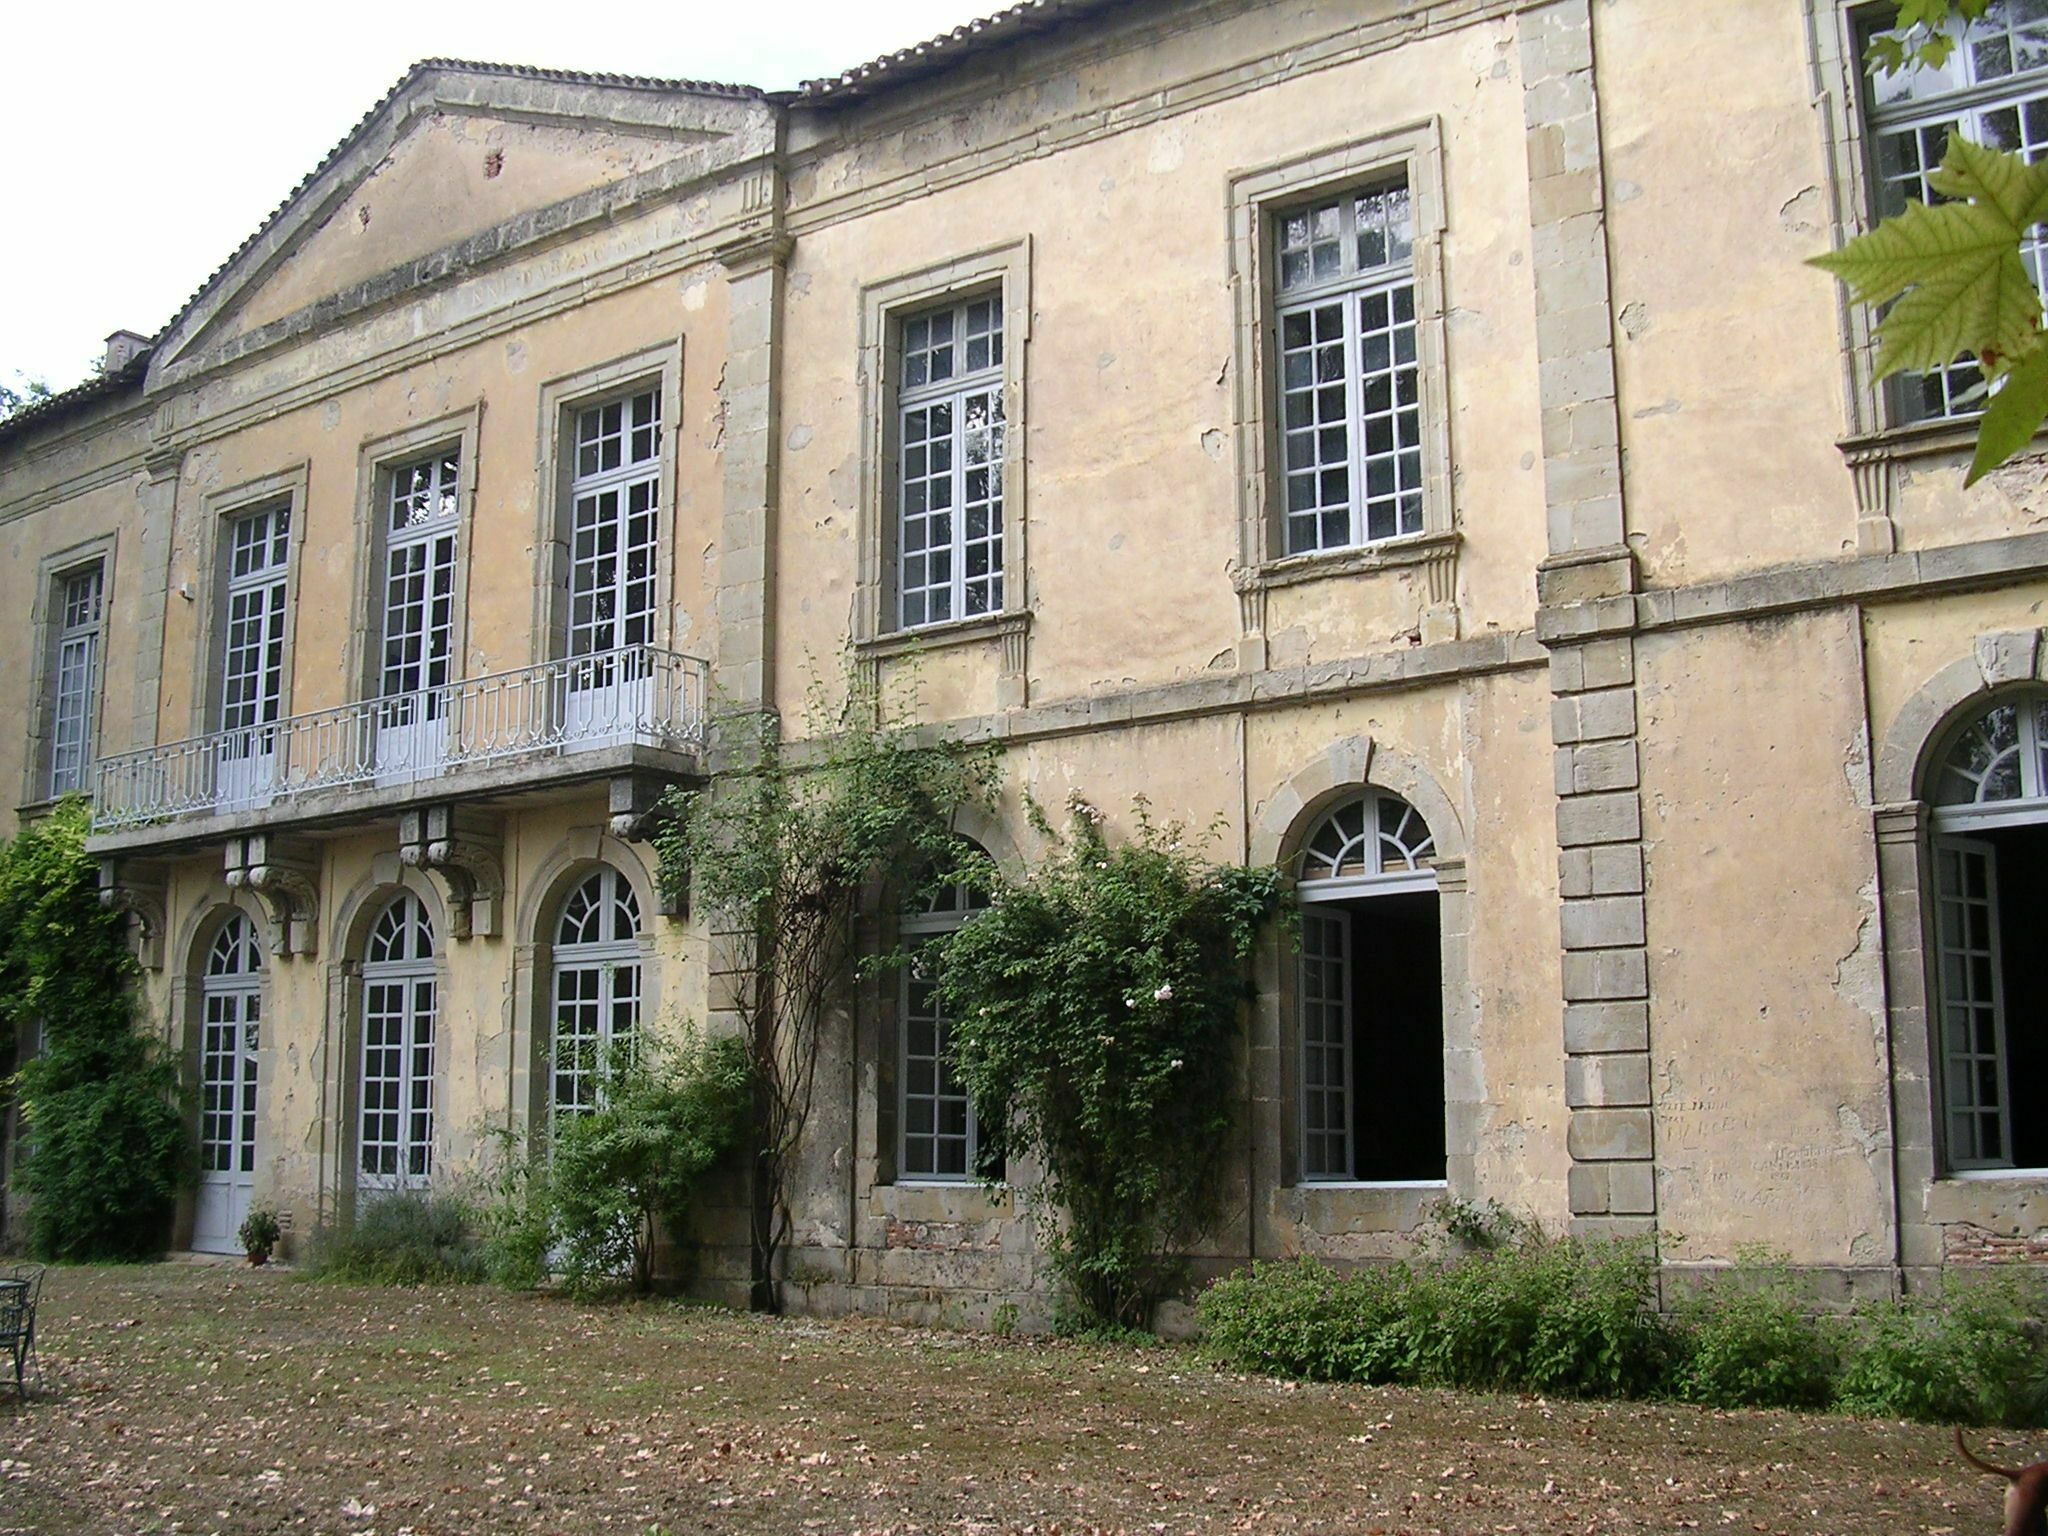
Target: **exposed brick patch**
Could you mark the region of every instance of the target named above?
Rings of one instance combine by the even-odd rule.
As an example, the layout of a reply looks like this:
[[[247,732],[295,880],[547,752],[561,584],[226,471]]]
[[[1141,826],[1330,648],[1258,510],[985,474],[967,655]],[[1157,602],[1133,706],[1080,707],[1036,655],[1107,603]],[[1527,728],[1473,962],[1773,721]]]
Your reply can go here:
[[[1997,1234],[1967,1222],[1943,1228],[1944,1264],[1960,1267],[2002,1264],[2048,1264],[2048,1231],[2039,1231],[2027,1236]]]

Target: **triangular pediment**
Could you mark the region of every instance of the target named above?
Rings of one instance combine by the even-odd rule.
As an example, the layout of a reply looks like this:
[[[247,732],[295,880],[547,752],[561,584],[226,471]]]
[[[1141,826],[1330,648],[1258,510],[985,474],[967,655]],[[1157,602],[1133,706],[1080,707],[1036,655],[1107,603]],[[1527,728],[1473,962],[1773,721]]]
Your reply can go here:
[[[773,144],[768,109],[755,93],[739,88],[548,73],[436,62],[416,66],[187,305],[159,342],[151,373],[181,375],[238,339],[351,306],[335,302],[412,269],[439,270],[430,259],[455,250],[496,249],[490,236],[547,212],[553,229],[572,227],[595,193],[658,194]]]

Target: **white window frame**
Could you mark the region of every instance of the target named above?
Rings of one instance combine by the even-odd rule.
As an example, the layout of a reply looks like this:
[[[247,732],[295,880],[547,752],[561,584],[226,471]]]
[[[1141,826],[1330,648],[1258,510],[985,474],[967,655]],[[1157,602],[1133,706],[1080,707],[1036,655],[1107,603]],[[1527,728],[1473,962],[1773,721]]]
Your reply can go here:
[[[54,799],[69,793],[89,791],[96,744],[96,722],[101,677],[105,599],[105,564],[97,560],[62,572],[56,578],[52,609],[54,633],[50,671],[48,797]]]
[[[1421,366],[1417,338],[1412,202],[1404,173],[1275,211],[1271,235],[1275,248],[1274,335],[1282,556],[1324,555],[1423,533]],[[1359,255],[1368,233],[1379,235],[1382,259],[1368,264]],[[1321,405],[1334,395],[1338,413],[1324,417]],[[1383,408],[1370,401],[1375,388],[1388,395]],[[1376,533],[1374,523],[1383,513],[1392,523]],[[1383,431],[1387,446],[1375,449],[1373,437]],[[1328,252],[1330,270],[1316,272]]]
[[[440,990],[437,957],[440,945],[429,912],[416,894],[406,890],[385,903],[372,923],[361,970],[360,1038],[357,1054],[358,1089],[356,1166],[358,1187],[367,1191],[429,1187],[436,1158]],[[382,1022],[396,1025],[397,1039],[372,1040],[373,1009],[382,988],[397,992],[398,1007],[381,1015]],[[400,955],[373,959],[383,929],[395,916],[400,932]],[[372,1073],[372,1052],[396,1049],[395,1071]],[[392,1085],[393,1105],[371,1104],[371,1082]],[[387,1137],[379,1125],[373,1137],[372,1115],[395,1117],[393,1133]],[[390,1167],[370,1167],[373,1151],[389,1151]]]
[[[640,1039],[646,1002],[640,933],[643,919],[637,894],[623,873],[608,864],[592,870],[570,888],[556,911],[551,959],[548,1104],[550,1126],[599,1107],[595,1083],[614,1044]],[[572,905],[594,885],[598,888],[592,912],[604,937],[593,940],[566,939]],[[564,1061],[565,1022],[572,1007],[589,1027],[576,1029],[573,1060]]]
[[[1356,937],[1352,912],[1319,909],[1368,897],[1440,891],[1435,868],[1435,839],[1420,812],[1409,802],[1387,791],[1369,789],[1342,797],[1318,815],[1296,856],[1296,898],[1302,909],[1302,935],[1294,996],[1298,1182],[1303,1185],[1386,1188],[1437,1187],[1447,1181],[1362,1179],[1356,1176],[1356,1107],[1352,1102],[1352,1057],[1355,1046],[1352,975]],[[1342,1124],[1343,1166],[1338,1169],[1312,1156],[1311,1146],[1334,1135],[1328,1123],[1333,1104]],[[1305,1014],[1310,1005],[1337,1007],[1339,1034],[1308,1029]],[[1338,825],[1338,818],[1354,807],[1364,807],[1359,834],[1352,835]],[[1329,1068],[1333,1057],[1341,1074],[1332,1085]],[[1320,1107],[1323,1127],[1311,1128]],[[1322,1072],[1310,1071],[1318,1055]]]
[[[1443,256],[1445,224],[1440,126],[1431,118],[1307,155],[1238,173],[1230,179],[1231,274],[1235,308],[1240,522],[1239,586],[1244,591],[1407,564],[1436,563],[1444,572],[1432,578],[1432,602],[1454,602],[1457,516],[1453,498]],[[1354,468],[1350,474],[1351,538],[1341,545],[1292,551],[1288,542],[1283,320],[1301,305],[1399,285],[1412,285],[1417,379],[1420,523],[1378,539],[1367,539],[1364,482]],[[1284,220],[1298,210],[1347,201],[1363,192],[1397,183],[1406,185],[1413,236],[1407,266],[1336,274],[1310,288],[1282,287]],[[1347,398],[1347,465],[1359,456],[1361,400]],[[1346,396],[1356,396],[1358,372],[1355,343],[1346,340]]]
[[[536,574],[532,661],[537,664],[577,656],[574,621],[576,504],[579,493],[601,492],[608,486],[653,477],[652,604],[644,643],[661,650],[669,647],[672,630],[671,600],[675,552],[676,464],[681,421],[683,348],[678,340],[545,382],[540,389],[539,430],[543,447],[542,481],[548,492],[540,500],[535,541],[541,557]],[[652,464],[585,475],[578,472],[577,431],[583,413],[652,391],[659,395],[661,418],[659,447]],[[585,683],[610,681],[611,669],[593,667],[578,675]]]
[[[1022,678],[1023,638],[1028,618],[1026,459],[1032,246],[1028,237],[991,246],[863,287],[859,375],[862,420],[860,565],[854,620],[856,646],[864,656],[880,658],[908,649],[1007,637],[1001,669]],[[1000,310],[1001,366],[975,371],[973,388],[1000,390],[1002,414],[1000,567],[989,583],[1000,588],[1001,601],[978,613],[964,613],[965,557],[954,558],[952,614],[906,625],[902,586],[904,424],[907,411],[962,385],[959,377],[936,386],[905,380],[903,342],[905,324],[940,310],[952,311],[993,296]],[[964,549],[964,527],[957,493],[951,543]],[[964,455],[955,453],[956,492],[965,488]]]
[[[658,381],[576,407],[570,416],[568,505],[569,565],[567,657],[596,656],[653,644],[660,601],[663,447],[669,429],[664,419],[662,389]],[[636,552],[645,560],[644,570],[636,580],[630,572]],[[618,463],[605,464],[606,445],[617,445]],[[644,538],[634,539],[635,525],[644,521]],[[588,601],[588,612],[579,618],[579,603]],[[636,587],[641,589],[639,602],[630,602]],[[606,419],[616,413],[616,428]]]
[[[1003,304],[1000,288],[970,294],[936,307],[904,315],[895,329],[898,357],[895,555],[892,572],[899,632],[994,616],[1003,612],[1002,522],[1004,501]],[[925,579],[911,582],[913,568]]]
[[[206,968],[201,980],[200,1103],[199,1145],[201,1174],[253,1174],[257,1136],[258,1059],[262,1013],[263,957],[255,925],[239,911],[225,922],[209,948]],[[223,1149],[229,1154],[226,1163],[217,1161]],[[229,1100],[223,1108],[220,1096],[224,1090]]]
[[[951,1077],[949,1021],[937,1008],[935,992],[929,1012],[913,1012],[916,990],[931,979],[919,970],[918,951],[934,939],[955,932],[987,904],[984,896],[969,887],[957,884],[943,887],[917,912],[906,912],[899,920],[899,934],[911,957],[899,968],[897,1003],[899,1043],[897,1082],[897,1183],[902,1184],[964,1185],[978,1183],[982,1148],[973,1097]],[[957,1171],[940,1171],[940,1142],[960,1142],[963,1166]],[[950,1103],[964,1106],[964,1130],[960,1134],[942,1130],[942,1109]],[[931,1108],[931,1131],[914,1133],[911,1128],[912,1101],[926,1102]],[[929,1024],[932,1032],[930,1053],[913,1051],[912,1026]],[[912,1068],[921,1064],[931,1067],[931,1089],[927,1092],[912,1091]],[[928,1154],[917,1159],[925,1166],[912,1169],[912,1143],[929,1143]]]
[[[1943,73],[1948,83],[1937,87],[1927,70],[1913,70],[1894,77],[1873,79],[1865,72],[1860,88],[1870,223],[1903,211],[1906,197],[1934,201],[1926,176],[1938,166],[1949,130],[1958,128],[1980,144],[1997,142],[1986,130],[1993,113],[2012,112],[2020,149],[2032,161],[2048,153],[2048,58],[2032,69],[1986,76],[1979,65],[1979,48],[2002,39],[2009,54],[2017,31],[2007,18],[1966,25],[1956,17],[1947,29],[1959,42]],[[1982,378],[1975,361],[1966,357],[1935,375],[1903,374],[1886,381],[1885,418],[1892,426],[1916,426],[1971,419],[1982,411]],[[2022,256],[2038,287],[2048,289],[2048,230],[2038,226],[2022,245]],[[1887,169],[1885,158],[1887,140],[1911,135],[1914,165]],[[1855,44],[1884,19],[1881,10],[1859,12],[1850,34]],[[1910,396],[1930,385],[1940,394],[1941,407],[1929,410]],[[2025,29],[2048,45],[2048,19]],[[1905,197],[1887,197],[1888,186],[1904,185]]]

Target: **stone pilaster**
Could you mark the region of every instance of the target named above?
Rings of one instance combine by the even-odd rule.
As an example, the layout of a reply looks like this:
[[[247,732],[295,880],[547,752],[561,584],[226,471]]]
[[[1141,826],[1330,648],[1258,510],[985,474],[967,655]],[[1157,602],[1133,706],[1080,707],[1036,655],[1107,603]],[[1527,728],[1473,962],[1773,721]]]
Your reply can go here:
[[[715,684],[727,709],[743,713],[775,708],[774,605],[776,522],[779,486],[779,379],[785,270],[793,244],[781,228],[779,179],[764,169],[749,193],[749,207],[756,211],[745,228],[716,252],[727,274],[729,319],[724,378],[723,513],[715,602],[718,643]]]
[[[1538,635],[1550,649],[1561,926],[1560,935],[1570,1209],[1574,1231],[1619,1237],[1655,1231],[1657,1208],[1635,657],[1635,563],[1626,543],[1602,162],[1590,0],[1555,0],[1518,17],[1530,191],[1532,276],[1538,331],[1540,409],[1549,555],[1538,576]]]

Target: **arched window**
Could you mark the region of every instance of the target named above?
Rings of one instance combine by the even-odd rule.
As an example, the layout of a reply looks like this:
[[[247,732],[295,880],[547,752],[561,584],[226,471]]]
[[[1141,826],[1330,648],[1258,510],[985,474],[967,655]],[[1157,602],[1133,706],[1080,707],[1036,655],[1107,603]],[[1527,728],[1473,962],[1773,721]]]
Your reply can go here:
[[[1301,932],[1296,1004],[1299,1055],[1300,1177],[1303,1182],[1437,1182],[1445,1178],[1446,1154],[1440,918],[1430,830],[1412,805],[1384,791],[1369,791],[1334,805],[1304,839],[1297,869]]]
[[[952,1022],[938,1003],[935,966],[925,951],[939,938],[954,931],[989,904],[986,892],[966,883],[950,882],[920,886],[898,926],[910,958],[900,969],[898,1009],[902,1047],[898,1074],[899,1176],[910,1181],[970,1182],[999,1165],[1000,1151],[985,1145],[971,1099],[955,1075],[952,1056]],[[962,851],[967,856],[987,856],[970,843]]]
[[[201,1178],[194,1215],[193,1247],[206,1252],[239,1252],[238,1230],[252,1203],[258,1125],[258,1054],[260,1045],[262,952],[254,923],[237,911],[221,925],[208,948],[201,983],[201,1037],[199,1043],[199,1133]]]
[[[422,1187],[430,1181],[433,1169],[438,988],[434,965],[436,945],[432,922],[416,895],[408,892],[396,896],[375,919],[366,948],[362,970],[363,1010],[359,1169],[360,1184],[373,1188]]]
[[[2015,1113],[2015,1104],[2041,1106],[2048,1096],[2048,972],[2037,937],[2048,902],[2048,693],[2037,690],[1999,700],[1963,722],[1934,763],[1931,782],[1937,1048],[1947,1162],[1954,1169],[2048,1168],[2048,1126],[2039,1113]]]
[[[556,1117],[588,1112],[595,1107],[604,1059],[613,1046],[634,1040],[640,1027],[642,980],[639,942],[641,915],[630,882],[608,865],[595,870],[577,884],[563,902],[555,931],[552,957],[554,1008],[550,1075],[552,1112]]]

